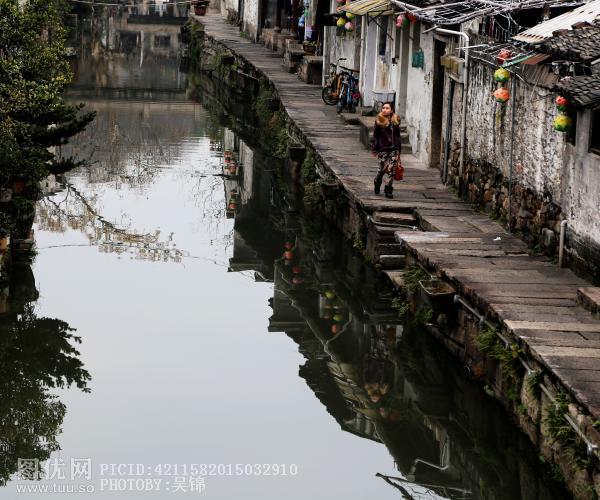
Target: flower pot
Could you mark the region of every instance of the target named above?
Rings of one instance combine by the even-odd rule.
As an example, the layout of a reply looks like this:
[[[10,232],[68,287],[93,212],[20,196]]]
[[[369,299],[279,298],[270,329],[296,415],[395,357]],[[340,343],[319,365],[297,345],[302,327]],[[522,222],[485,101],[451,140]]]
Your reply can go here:
[[[18,194],[22,194],[25,188],[25,182],[21,180],[16,180],[18,181],[14,181],[13,186],[13,190],[12,188],[13,193]]]
[[[453,286],[441,280],[435,279],[419,281],[422,299],[431,307],[434,312],[438,312],[449,313],[454,307],[454,298],[456,291]]]

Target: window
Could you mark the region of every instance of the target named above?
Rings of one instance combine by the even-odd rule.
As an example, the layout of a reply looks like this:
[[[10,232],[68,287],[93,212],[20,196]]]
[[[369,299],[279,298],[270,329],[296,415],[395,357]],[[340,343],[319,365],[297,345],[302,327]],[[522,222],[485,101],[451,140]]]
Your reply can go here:
[[[386,52],[387,44],[388,28],[389,20],[389,16],[385,16],[381,18],[381,23],[379,27],[379,33],[378,54],[381,56],[385,56]]]
[[[171,39],[170,35],[162,36],[158,35],[154,37],[154,46],[157,47],[169,47],[170,45]]]
[[[600,155],[600,109],[596,109],[592,111],[591,120],[590,145],[590,151]]]

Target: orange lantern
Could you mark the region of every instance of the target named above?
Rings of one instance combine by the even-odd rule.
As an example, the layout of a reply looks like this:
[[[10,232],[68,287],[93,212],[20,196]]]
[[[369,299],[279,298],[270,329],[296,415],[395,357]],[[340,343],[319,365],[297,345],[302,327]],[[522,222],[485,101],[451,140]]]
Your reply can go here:
[[[493,94],[494,97],[497,102],[501,103],[505,103],[509,100],[510,96],[510,93],[508,89],[504,87],[499,87]]]
[[[557,97],[555,101],[556,106],[559,111],[567,111],[569,106],[570,106],[570,101],[566,98],[562,96],[557,96]]]

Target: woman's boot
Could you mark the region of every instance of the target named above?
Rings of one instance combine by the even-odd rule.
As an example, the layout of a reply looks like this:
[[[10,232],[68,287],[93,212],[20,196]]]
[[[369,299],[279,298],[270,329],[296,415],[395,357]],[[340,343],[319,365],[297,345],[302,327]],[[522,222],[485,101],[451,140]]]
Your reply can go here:
[[[384,188],[384,193],[386,198],[391,199],[393,198],[393,189],[392,185],[388,184],[386,184]]]
[[[383,176],[378,174],[375,178],[374,181],[374,192],[377,196],[380,192],[380,190],[382,182],[382,178]]]

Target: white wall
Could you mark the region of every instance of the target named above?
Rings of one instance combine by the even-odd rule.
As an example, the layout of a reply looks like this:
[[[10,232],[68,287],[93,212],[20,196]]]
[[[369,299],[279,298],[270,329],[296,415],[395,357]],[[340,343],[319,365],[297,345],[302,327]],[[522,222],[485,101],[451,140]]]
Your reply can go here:
[[[433,55],[434,38],[431,33],[420,34],[419,41],[415,44],[415,31],[417,24],[411,24],[411,36],[408,60],[407,93],[405,121],[411,144],[415,155],[422,161],[429,165],[429,157],[431,149],[430,135],[432,104]],[[414,68],[411,63],[413,54],[419,45],[423,51],[425,63],[423,68]]]
[[[577,134],[575,146],[567,145],[567,158],[565,165],[563,180],[563,200],[562,207],[564,215],[568,223],[568,230],[587,237],[600,246],[600,155],[589,152],[591,122],[591,110],[579,111],[577,123]]]

